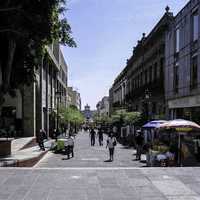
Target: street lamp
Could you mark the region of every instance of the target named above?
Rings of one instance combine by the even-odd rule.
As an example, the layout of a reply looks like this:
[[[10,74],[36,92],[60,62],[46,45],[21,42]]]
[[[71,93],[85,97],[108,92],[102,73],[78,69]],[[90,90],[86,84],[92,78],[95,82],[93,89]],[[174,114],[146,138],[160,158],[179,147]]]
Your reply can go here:
[[[55,94],[57,101],[57,121],[56,128],[58,132],[59,124],[59,100],[61,96],[61,92],[59,91],[58,90]]]

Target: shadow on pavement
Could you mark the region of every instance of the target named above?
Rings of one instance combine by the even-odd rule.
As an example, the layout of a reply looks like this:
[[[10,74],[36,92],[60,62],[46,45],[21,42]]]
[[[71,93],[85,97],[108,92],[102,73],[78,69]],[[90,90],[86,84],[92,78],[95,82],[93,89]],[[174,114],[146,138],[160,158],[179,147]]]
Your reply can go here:
[[[131,146],[124,146],[120,147],[120,149],[133,149],[133,147]]]
[[[62,160],[70,160],[70,158],[62,158]]]
[[[112,162],[112,160],[108,159],[110,160],[106,160],[103,162]]]

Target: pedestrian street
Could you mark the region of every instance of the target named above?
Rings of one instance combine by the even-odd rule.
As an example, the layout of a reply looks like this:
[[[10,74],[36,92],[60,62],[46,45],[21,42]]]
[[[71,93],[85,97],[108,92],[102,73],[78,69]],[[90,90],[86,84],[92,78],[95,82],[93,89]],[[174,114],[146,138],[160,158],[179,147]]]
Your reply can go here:
[[[200,200],[200,168],[107,168],[102,168],[0,168],[0,200],[78,200]]]
[[[115,146],[114,161],[112,162],[108,162],[109,157],[109,153],[107,148],[106,150],[106,143],[107,137],[108,136],[104,135],[104,144],[103,146],[99,146],[98,140],[96,137],[95,145],[93,146],[90,145],[90,140],[89,133],[87,132],[79,132],[75,138],[74,155],[75,153],[74,158],[66,159],[64,159],[68,157],[66,155],[56,154],[50,152],[35,166],[36,168],[45,167],[51,168],[62,167],[139,167],[146,166],[146,163],[137,161],[135,161],[135,153],[136,153],[135,149],[123,146],[122,145],[118,143],[116,147]]]
[[[105,162],[108,158],[108,151],[105,147],[105,138],[103,147],[96,144],[93,148],[90,145],[89,133],[81,132],[76,136],[75,143],[75,157],[68,160],[64,159],[67,156],[57,154],[49,153],[36,165],[32,168],[0,168],[0,200],[76,200],[200,200],[200,168],[146,168],[145,164],[134,160],[134,149],[125,148],[117,143],[114,162]]]

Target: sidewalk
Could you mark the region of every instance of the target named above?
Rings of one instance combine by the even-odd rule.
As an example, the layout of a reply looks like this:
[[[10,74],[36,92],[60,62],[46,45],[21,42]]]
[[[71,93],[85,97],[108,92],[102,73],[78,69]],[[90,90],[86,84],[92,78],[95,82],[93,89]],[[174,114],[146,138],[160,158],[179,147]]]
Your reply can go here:
[[[46,149],[45,151],[41,151],[37,144],[33,142],[32,146],[31,144],[34,139],[33,137],[29,137],[27,138],[22,138],[16,139],[12,141],[12,147],[11,145],[12,150],[12,154],[8,157],[0,158],[0,167],[31,167],[39,161],[47,152],[50,148],[52,143],[52,140],[49,140],[44,143]]]

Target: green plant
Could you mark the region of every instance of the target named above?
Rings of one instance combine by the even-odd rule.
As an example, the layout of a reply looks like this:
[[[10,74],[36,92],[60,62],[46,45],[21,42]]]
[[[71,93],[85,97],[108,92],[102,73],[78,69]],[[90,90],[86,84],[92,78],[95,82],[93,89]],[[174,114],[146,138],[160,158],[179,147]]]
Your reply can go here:
[[[67,107],[67,108],[62,106],[59,110],[59,114],[61,117],[62,122],[65,123],[74,123],[78,125],[83,123],[84,122],[84,118],[83,115],[76,107],[72,106]]]

